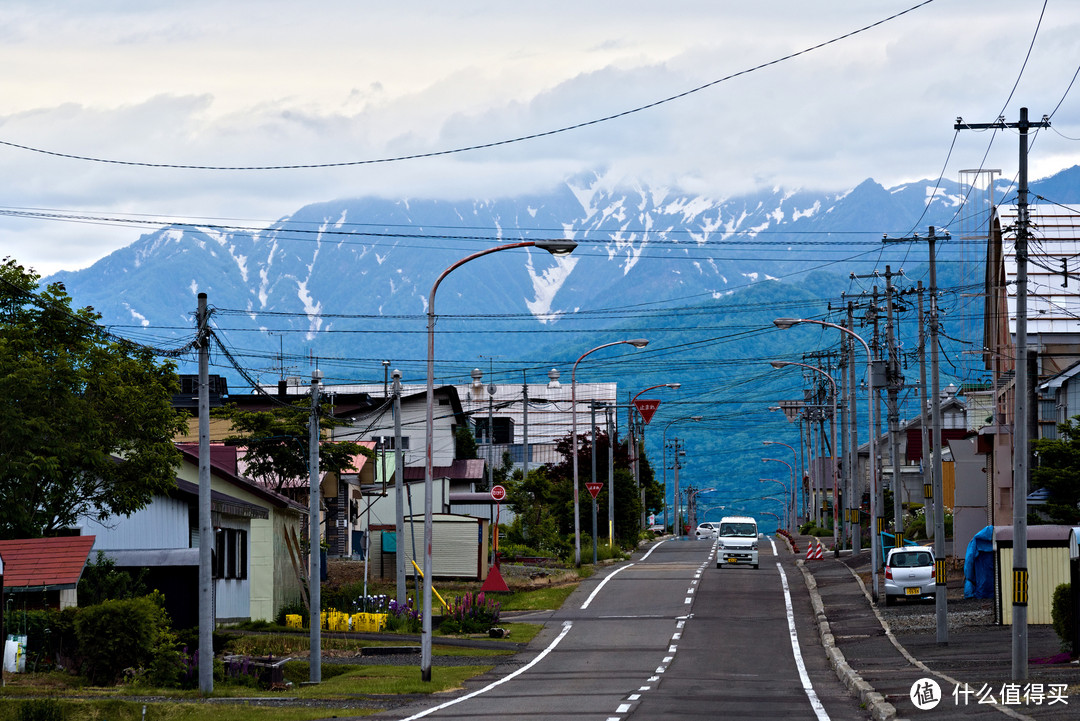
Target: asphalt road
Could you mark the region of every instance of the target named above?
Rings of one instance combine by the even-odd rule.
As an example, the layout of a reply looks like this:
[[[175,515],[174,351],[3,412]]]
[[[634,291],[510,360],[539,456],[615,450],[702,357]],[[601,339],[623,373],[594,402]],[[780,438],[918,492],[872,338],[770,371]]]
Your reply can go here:
[[[547,615],[546,628],[534,642],[535,653],[509,674],[504,668],[470,683],[466,693],[445,701],[429,700],[399,709],[392,716],[399,719],[601,719],[867,719],[827,665],[815,627],[806,587],[790,553],[783,551],[778,560],[768,539],[762,539],[759,569],[743,567],[716,569],[711,542],[666,540],[630,562],[603,571],[581,585],[559,611]]]

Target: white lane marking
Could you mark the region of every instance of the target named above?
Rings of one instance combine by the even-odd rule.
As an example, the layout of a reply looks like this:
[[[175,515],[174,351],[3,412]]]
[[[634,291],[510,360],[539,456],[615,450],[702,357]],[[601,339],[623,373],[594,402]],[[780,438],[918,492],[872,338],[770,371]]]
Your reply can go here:
[[[670,664],[672,660],[673,661],[674,657],[672,656],[667,656],[663,659],[662,663],[666,664]]]
[[[677,628],[681,630],[684,626],[685,622],[685,620],[679,620],[677,623]]]
[[[659,676],[654,675],[648,679],[647,678],[647,682],[652,683],[659,681]]]
[[[554,640],[530,662],[511,673],[478,690],[427,709],[401,720],[402,721],[413,721],[429,714],[449,707],[487,692],[513,679],[527,671],[544,659],[565,637],[569,632],[573,624],[569,621],[564,621],[562,630]]]
[[[681,639],[681,633],[677,632],[673,634],[672,638],[673,642]]]
[[[640,699],[642,695],[638,694],[632,694],[627,697],[628,702],[629,701],[635,701]]]
[[[687,591],[688,594],[693,594],[695,591],[696,590],[692,587],[690,587]]]
[[[688,604],[692,603],[692,599],[689,597],[688,597],[684,599],[684,604]]]
[[[649,550],[640,560],[642,561],[646,560],[649,556],[653,552],[661,545],[667,542],[665,539],[665,541],[661,541],[655,545],[651,548]]]
[[[676,653],[677,651],[677,646],[673,645],[669,645],[669,648],[668,653]]]
[[[616,713],[626,713],[631,708],[631,704],[621,704],[616,708]]]
[[[662,674],[666,671],[666,667],[662,666],[661,666],[656,669],[654,673],[658,674]]]
[[[643,686],[638,688],[639,691],[647,691],[651,690],[651,687],[649,686]]]
[[[815,691],[809,678],[801,653],[796,630],[792,603],[787,578],[780,562],[777,560],[776,564],[782,584],[791,646],[794,658],[803,688],[819,721],[829,721],[829,717]],[[770,536],[769,540],[773,547],[773,555],[777,555],[776,546]]]
[[[585,602],[581,605],[580,609],[583,610],[587,609],[595,597],[604,586],[617,574],[626,569],[636,564],[631,563],[618,568],[604,578],[587,598]]]

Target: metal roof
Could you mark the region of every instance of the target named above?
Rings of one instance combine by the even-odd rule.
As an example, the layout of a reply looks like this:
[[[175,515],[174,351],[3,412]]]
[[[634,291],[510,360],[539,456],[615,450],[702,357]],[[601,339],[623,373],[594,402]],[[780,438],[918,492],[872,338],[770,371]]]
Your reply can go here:
[[[76,587],[96,538],[91,535],[32,539],[17,539],[0,541],[0,556],[3,560],[3,576],[5,589],[9,591],[18,590],[65,589]]]
[[[1028,323],[1027,330],[1029,334],[1080,334],[1080,207],[1053,205],[1029,205],[1028,280]],[[1016,329],[1016,280],[1015,229],[1017,221],[1017,206],[1001,206],[997,210],[1002,231],[1002,250],[1008,298],[1009,328],[1012,334]]]

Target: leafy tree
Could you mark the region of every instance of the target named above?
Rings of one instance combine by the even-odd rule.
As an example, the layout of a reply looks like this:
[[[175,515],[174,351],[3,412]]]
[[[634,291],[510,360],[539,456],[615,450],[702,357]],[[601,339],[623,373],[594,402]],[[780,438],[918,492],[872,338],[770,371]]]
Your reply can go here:
[[[454,428],[455,455],[454,457],[458,459],[474,459],[478,458],[478,445],[471,429],[465,425],[461,425]]]
[[[213,416],[227,419],[231,424],[233,433],[225,439],[226,444],[245,446],[246,475],[268,488],[280,492],[284,489],[307,485],[309,480],[309,438],[310,400],[300,399],[291,404],[276,406],[269,410],[243,410],[234,403],[211,411]],[[352,441],[323,441],[319,450],[321,470],[331,472],[356,470],[351,460],[359,453],[373,459],[374,452]],[[346,422],[320,415],[320,428],[326,432]]]
[[[74,311],[63,284],[54,283],[39,291],[38,275],[6,257],[0,264],[0,538],[51,536],[87,517],[102,521],[138,510],[150,502],[153,495],[175,487],[175,469],[181,459],[172,439],[186,427],[183,416],[172,409],[172,395],[180,390],[173,363],[156,361],[153,351],[111,338],[96,323],[101,317],[88,307]]]
[[[114,561],[105,556],[104,551],[97,551],[96,561],[90,561],[85,565],[82,576],[78,583],[78,600],[84,606],[96,605],[107,600],[120,600],[146,596],[146,578],[148,569],[142,568],[133,573],[116,568]]]
[[[1033,442],[1040,463],[1032,472],[1033,486],[1045,489],[1048,493],[1047,501],[1042,509],[1052,522],[1071,525],[1080,522],[1080,416],[1076,416],[1058,425],[1059,438],[1053,439],[1038,439]]]
[[[556,448],[563,458],[561,462],[530,471],[528,480],[517,478],[508,486],[508,501],[520,519],[513,530],[521,536],[520,541],[536,548],[554,548],[553,536],[570,536],[573,532],[573,480],[571,435],[557,441]],[[615,533],[619,543],[630,544],[636,543],[642,507],[631,472],[626,443],[621,443],[614,448],[615,484]],[[592,433],[583,433],[579,435],[578,452],[579,499],[582,533],[591,531],[590,511],[592,498],[584,484],[591,481]],[[600,432],[597,436],[597,481],[605,484],[597,497],[599,536],[605,536],[608,501],[608,435]],[[655,481],[648,461],[642,453],[639,469],[648,504],[654,509],[662,507],[662,493]]]

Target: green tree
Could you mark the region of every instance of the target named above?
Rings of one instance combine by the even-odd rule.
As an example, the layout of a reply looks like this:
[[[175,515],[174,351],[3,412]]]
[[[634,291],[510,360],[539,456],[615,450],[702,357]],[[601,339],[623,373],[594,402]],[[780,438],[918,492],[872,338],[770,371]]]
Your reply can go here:
[[[172,408],[172,395],[180,390],[173,363],[156,361],[153,351],[113,339],[96,324],[100,317],[91,307],[73,310],[64,286],[56,282],[39,291],[38,275],[6,257],[0,264],[0,538],[51,536],[87,517],[102,521],[139,510],[155,495],[175,487],[175,470],[181,459],[172,439],[186,428],[184,417]]]
[[[231,423],[232,432],[225,440],[226,444],[245,446],[246,475],[266,487],[279,492],[286,488],[306,486],[309,480],[309,438],[310,400],[301,399],[291,404],[276,406],[268,410],[245,410],[233,403],[211,411],[213,416],[226,419]],[[360,454],[374,459],[374,451],[351,441],[323,441],[319,450],[321,471],[342,472],[356,469],[352,462],[353,458]],[[322,431],[329,431],[347,422],[320,415],[319,423]]]
[[[1071,525],[1080,522],[1080,416],[1076,416],[1058,425],[1058,438],[1052,439],[1042,438],[1032,442],[1040,460],[1032,474],[1033,486],[1047,490],[1047,500],[1042,509],[1052,522]]]

